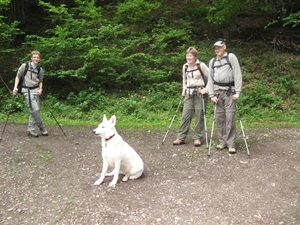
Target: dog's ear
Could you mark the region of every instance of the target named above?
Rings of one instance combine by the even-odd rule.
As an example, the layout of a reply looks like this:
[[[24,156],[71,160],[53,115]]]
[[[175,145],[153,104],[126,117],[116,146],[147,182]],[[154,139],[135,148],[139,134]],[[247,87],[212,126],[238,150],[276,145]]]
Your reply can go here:
[[[115,126],[116,122],[116,116],[114,115],[110,118],[110,122]]]
[[[107,122],[108,121],[106,115],[104,113],[103,120],[105,122]]]

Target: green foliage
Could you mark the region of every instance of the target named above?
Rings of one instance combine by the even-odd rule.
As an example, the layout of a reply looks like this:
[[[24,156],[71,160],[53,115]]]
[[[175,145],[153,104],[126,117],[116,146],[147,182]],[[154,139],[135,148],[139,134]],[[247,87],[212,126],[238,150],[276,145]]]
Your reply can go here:
[[[187,23],[182,20],[176,22],[182,24],[183,29],[174,28],[166,25],[163,19],[159,20],[157,24],[153,26],[151,34],[137,33],[132,34],[132,30],[126,30],[122,24],[113,24],[101,16],[102,7],[96,7],[93,1],[87,2],[77,1],[79,7],[67,11],[66,5],[54,6],[44,2],[40,3],[50,12],[50,17],[57,25],[52,30],[48,30],[49,37],[41,37],[34,35],[27,36],[27,44],[34,45],[44,54],[43,66],[48,69],[47,75],[59,78],[64,81],[52,87],[52,90],[57,90],[57,92],[63,88],[61,84],[65,85],[67,90],[76,94],[83,88],[90,86],[94,88],[111,89],[115,90],[124,89],[138,90],[143,85],[155,82],[155,83],[171,81],[178,79],[177,72],[177,67],[178,63],[182,64],[183,60],[182,53],[187,46],[183,46],[190,38],[190,33],[186,31]],[[121,12],[134,9],[137,5],[138,1],[128,2],[118,5],[116,19],[120,16]],[[149,13],[158,8],[159,4],[151,4],[144,2],[144,5],[139,5],[143,9],[143,13],[147,12]]]
[[[283,18],[283,22],[284,22],[283,26],[290,26],[294,28],[298,27],[300,24],[300,11],[297,11],[299,12],[289,14],[287,17]]]
[[[239,0],[221,0],[217,1],[213,1],[213,4],[210,6],[208,6],[209,12],[207,16],[208,21],[209,21],[215,24],[222,24],[231,20],[229,19],[234,19],[238,13],[239,12],[241,12],[241,9],[245,3],[244,1],[242,2]]]
[[[5,102],[3,102],[0,106],[0,112],[2,112],[6,114],[10,114],[15,113],[22,112],[26,106],[24,101],[24,97],[22,95],[18,95],[13,97],[11,94],[9,95],[6,93],[2,93],[2,90],[0,89],[1,96],[4,98],[5,98]]]
[[[265,27],[265,28],[269,28],[274,25],[279,24],[280,24],[284,27],[288,27],[289,26],[293,28],[295,28],[299,26],[300,22],[300,5],[299,1],[289,1],[282,0],[278,1],[274,1],[274,6],[273,4],[274,9],[276,12],[277,18],[269,22]]]
[[[2,8],[6,7],[10,4],[11,0],[1,0],[0,3],[0,7]]]
[[[0,53],[3,52],[10,52],[14,50],[10,49],[11,46],[15,39],[17,35],[19,35],[23,33],[18,27],[20,23],[19,21],[14,21],[10,23],[8,22],[6,17],[2,15],[0,15]],[[0,5],[0,11],[6,11],[8,8],[8,4],[11,2],[7,0],[1,0]]]
[[[151,20],[153,12],[161,7],[161,3],[158,1],[151,1],[151,2],[144,0],[127,0],[122,3],[118,4],[115,17],[116,23],[122,23],[126,20],[126,23],[137,23],[141,22],[144,23],[150,20]]]
[[[134,121],[140,124],[153,124],[168,125],[181,98],[181,69],[185,59],[185,50],[190,46],[195,46],[199,51],[200,60],[206,63],[214,56],[211,46],[215,39],[233,36],[238,39],[229,28],[238,33],[252,24],[243,23],[238,27],[238,22],[244,18],[252,19],[260,14],[272,16],[278,14],[278,20],[286,27],[299,27],[299,3],[291,1],[267,1],[215,0],[211,2],[195,0],[189,1],[164,1],[156,0],[151,2],[143,0],[112,1],[76,0],[74,1],[39,1],[40,16],[45,22],[42,27],[25,25],[2,16],[0,18],[0,29],[1,61],[0,70],[9,86],[13,84],[11,72],[22,59],[26,61],[31,50],[37,49],[43,53],[41,64],[45,71],[44,93],[48,98],[41,103],[62,120],[99,121],[104,114],[116,114],[121,121]],[[239,41],[227,41],[228,51],[236,53],[241,63],[244,79],[244,89],[239,103],[241,112],[244,118],[258,120],[265,118],[294,121],[298,118],[300,86],[299,69],[299,57],[283,53],[278,54],[265,46]],[[0,106],[0,111],[4,116],[10,111],[13,115],[28,114],[22,95],[13,98],[7,97]],[[26,31],[29,26],[31,31],[25,33],[26,38],[22,45],[14,48],[14,40],[22,39],[21,32]],[[5,1],[6,5],[0,5],[1,12],[6,12],[9,1]],[[208,104],[208,117],[212,116],[212,106]],[[43,110],[47,117],[51,118],[51,112]],[[5,96],[6,89],[0,89],[1,96]],[[16,4],[22,5],[22,1],[17,0]],[[7,65],[10,60],[11,65]]]
[[[265,81],[258,81],[251,83],[243,93],[243,98],[241,99],[242,103],[244,106],[244,110],[249,112],[251,109],[256,108],[267,108],[270,110],[280,110],[281,108],[282,99],[278,96],[276,96],[273,92],[272,94],[272,89],[265,89],[270,85]]]

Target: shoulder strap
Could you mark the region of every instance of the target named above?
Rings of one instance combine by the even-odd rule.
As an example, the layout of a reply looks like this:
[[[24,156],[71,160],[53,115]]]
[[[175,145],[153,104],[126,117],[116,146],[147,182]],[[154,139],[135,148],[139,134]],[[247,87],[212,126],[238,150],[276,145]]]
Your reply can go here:
[[[39,79],[40,75],[41,68],[38,64],[37,69],[38,71],[37,76]]]
[[[215,64],[217,57],[218,56],[214,57],[212,62],[211,65],[211,75],[210,73],[213,82],[215,82],[214,77],[214,72]]]
[[[24,72],[21,77],[19,82],[18,89],[21,94],[21,90],[24,85],[25,87],[24,82],[25,84],[25,79],[24,79],[27,73],[29,66],[29,62],[26,62],[25,64],[25,68]]]
[[[231,63],[229,59],[229,54],[231,53],[228,53],[225,58],[227,62],[226,64],[218,66],[216,67],[220,67],[228,64],[232,70],[232,67]],[[217,55],[216,58],[215,56],[212,62],[212,68],[214,71],[215,66],[216,68],[215,63],[217,59]]]
[[[198,62],[200,63],[197,63],[197,67],[200,72],[201,75],[204,82],[204,86],[208,85],[207,84],[207,80],[203,74],[203,72],[202,72],[200,64],[202,62]]]
[[[24,71],[23,78],[25,77],[29,67],[29,62],[26,62],[25,69]]]
[[[200,62],[196,64],[197,68],[200,72],[201,75],[204,82],[204,86],[206,86],[207,82],[207,78],[204,76],[202,71],[201,68],[200,63],[202,62]],[[186,63],[185,68],[185,73],[187,73],[188,66]],[[186,76],[187,78],[187,75]]]
[[[22,79],[23,83],[24,82],[24,78],[26,75],[28,71],[29,67],[29,62],[26,62],[25,67],[24,74],[23,72]],[[23,84],[24,83],[20,84],[23,85]]]
[[[185,75],[187,81],[187,74],[188,64],[186,64],[185,67]],[[192,77],[193,79],[193,75],[192,73]],[[191,72],[195,71],[193,70],[194,71],[189,71]]]
[[[28,71],[30,67],[30,62],[28,62],[30,61],[26,62],[25,70],[23,76],[26,76],[26,74]],[[38,78],[39,78],[41,69],[42,69],[38,64],[36,68],[38,71],[37,73],[33,71],[29,70],[33,73],[36,73]]]
[[[229,59],[229,54],[231,53],[228,53],[226,57],[227,62],[231,69],[232,69],[232,67],[231,63]]]
[[[214,77],[214,69],[216,66],[215,65],[216,59],[217,61],[217,56],[215,57],[214,58],[212,62],[212,67],[211,65],[212,69],[212,73],[211,76],[213,81],[215,82],[214,79],[213,75]],[[227,63],[223,65],[219,66],[216,67],[220,67],[221,67],[225,65],[229,65],[232,70],[232,65],[229,59],[229,54],[231,53],[228,53],[225,58],[226,58]]]

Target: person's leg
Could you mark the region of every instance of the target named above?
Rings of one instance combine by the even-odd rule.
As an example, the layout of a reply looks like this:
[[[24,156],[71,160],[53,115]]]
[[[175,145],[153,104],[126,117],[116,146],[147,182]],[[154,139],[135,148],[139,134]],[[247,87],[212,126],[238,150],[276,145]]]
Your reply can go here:
[[[48,131],[46,129],[40,114],[40,97],[36,95],[34,95],[33,101],[32,106],[33,104],[34,113],[33,113],[36,123],[36,124],[39,128],[42,133],[43,136],[47,136],[48,135]]]
[[[195,110],[196,122],[194,130],[194,135],[193,139],[195,140],[200,139],[200,141],[203,137],[204,129],[204,120],[203,103],[203,99],[202,95],[198,96],[194,96],[194,102]]]
[[[39,98],[40,97],[35,94],[31,94],[31,103],[32,107],[30,111],[33,118],[34,118],[36,126],[38,126],[40,129],[44,127],[42,119],[40,115],[40,113]]]
[[[40,113],[40,100],[38,95],[30,93],[30,98],[27,92],[26,94],[24,94],[27,104],[30,113],[29,118],[28,130],[30,135],[35,136],[37,136],[37,133],[35,133],[35,129],[37,125],[42,132],[42,135],[47,136],[48,134],[48,132],[45,127],[42,120]]]
[[[178,133],[178,139],[182,140],[184,141],[189,131],[190,125],[192,118],[194,110],[194,107],[193,96],[185,96],[183,109],[182,115],[181,122]]]
[[[228,147],[231,148],[235,148],[236,132],[236,123],[235,118],[236,106],[236,102],[233,100],[231,95],[229,96],[227,96],[225,101],[226,117],[226,142]]]
[[[35,134],[35,129],[36,125],[34,117],[32,114],[32,109],[30,107],[32,103],[32,96],[28,96],[30,95],[28,93],[24,93],[24,97],[25,97],[26,104],[29,110],[29,117],[28,128],[28,132],[33,133],[31,134]]]
[[[215,114],[217,126],[217,131],[219,142],[220,149],[221,148],[226,147],[226,139],[227,141],[226,134],[226,124],[225,105],[225,96],[224,96],[226,92],[224,91],[220,91],[219,99],[217,104],[216,107],[216,114]]]

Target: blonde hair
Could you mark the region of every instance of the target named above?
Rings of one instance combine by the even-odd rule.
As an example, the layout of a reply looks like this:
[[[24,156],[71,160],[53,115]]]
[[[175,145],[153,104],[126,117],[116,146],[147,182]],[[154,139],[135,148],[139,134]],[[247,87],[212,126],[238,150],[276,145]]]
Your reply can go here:
[[[37,55],[36,54],[40,56],[38,57],[41,57],[41,53],[38,51],[35,50],[31,52],[31,58],[33,55]]]
[[[198,52],[195,47],[190,47],[186,50],[186,54],[190,54],[188,53],[192,54],[197,60],[198,54]]]

